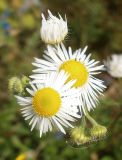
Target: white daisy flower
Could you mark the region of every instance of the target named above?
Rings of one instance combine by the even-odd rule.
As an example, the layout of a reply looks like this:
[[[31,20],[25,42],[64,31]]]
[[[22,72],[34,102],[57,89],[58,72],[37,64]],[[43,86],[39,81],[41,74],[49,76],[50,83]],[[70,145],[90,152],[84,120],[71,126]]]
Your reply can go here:
[[[85,54],[87,47],[85,47],[82,51],[81,49],[77,50],[73,53],[71,48],[70,46],[68,52],[63,44],[60,45],[62,46],[51,47],[53,46],[48,46],[44,56],[46,60],[35,58],[35,63],[34,61],[33,65],[39,68],[34,70],[35,74],[29,77],[34,78],[33,83],[39,83],[39,81],[43,79],[42,75],[45,74],[46,74],[51,71],[57,71],[64,70],[70,74],[70,78],[69,76],[68,81],[71,80],[76,79],[76,81],[74,85],[80,92],[80,98],[82,106],[83,107],[79,109],[81,110],[82,108],[85,114],[85,107],[87,107],[88,111],[89,111],[94,108],[95,108],[98,101],[98,95],[101,95],[106,86],[103,85],[103,81],[95,77],[94,76],[94,75],[99,74],[104,67],[104,65],[96,66],[99,62],[100,61],[95,61],[94,59],[90,60],[90,58],[91,54],[90,53],[87,57]]]
[[[78,114],[78,110],[79,111],[77,107],[80,103],[79,99],[78,98],[78,94],[76,89],[72,87],[75,82],[75,80],[73,80],[67,83],[66,82],[68,78],[68,74],[67,74],[63,71],[62,71],[59,73],[54,72],[47,75],[43,83],[40,83],[36,85],[31,84],[32,89],[27,88],[27,91],[30,95],[30,97],[26,97],[16,96],[18,102],[22,107],[22,113],[24,118],[25,116],[25,120],[29,120],[30,119],[31,131],[33,130],[35,126],[37,127],[40,132],[40,138],[43,132],[44,133],[45,133],[49,131],[52,131],[52,126],[56,126],[59,130],[65,134],[65,131],[63,127],[74,127],[69,123],[74,121],[82,116]]]
[[[46,19],[44,15],[42,13],[42,26],[40,30],[41,37],[44,42],[48,44],[57,44],[62,42],[68,33],[67,21],[65,17],[65,22],[60,15],[59,13],[59,18],[56,18],[58,17],[52,15],[52,14],[48,9],[48,12],[49,16],[47,20]]]
[[[117,78],[121,78],[122,76],[122,54],[118,55],[117,54],[113,54],[110,59],[109,57],[106,62],[105,63],[105,64],[107,68],[107,70],[111,76]]]

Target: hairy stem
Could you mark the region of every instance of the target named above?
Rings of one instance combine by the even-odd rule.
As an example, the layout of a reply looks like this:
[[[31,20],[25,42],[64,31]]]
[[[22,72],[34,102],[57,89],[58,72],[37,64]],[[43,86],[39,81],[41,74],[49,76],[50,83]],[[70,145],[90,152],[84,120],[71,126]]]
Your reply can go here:
[[[93,126],[95,126],[99,124],[91,117],[86,109],[85,110],[85,114],[86,118],[90,121]]]

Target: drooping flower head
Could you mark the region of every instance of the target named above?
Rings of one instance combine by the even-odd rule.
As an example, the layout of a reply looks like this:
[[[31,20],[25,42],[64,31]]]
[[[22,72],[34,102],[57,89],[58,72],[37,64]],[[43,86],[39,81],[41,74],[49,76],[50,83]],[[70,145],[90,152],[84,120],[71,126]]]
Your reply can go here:
[[[35,62],[32,64],[37,67],[39,67],[33,71],[37,74],[35,74],[30,77],[34,79],[33,83],[40,83],[38,82],[42,79],[42,75],[45,74],[46,74],[51,71],[58,71],[63,70],[69,73],[70,75],[67,81],[69,81],[75,79],[76,79],[76,81],[73,86],[77,88],[79,91],[80,100],[82,105],[82,108],[84,112],[86,112],[85,111],[84,107],[88,107],[87,108],[90,112],[90,109],[95,108],[98,101],[98,95],[102,94],[103,91],[105,87],[103,84],[103,81],[93,76],[100,73],[104,66],[103,65],[97,66],[96,65],[100,62],[93,59],[91,61],[90,58],[91,54],[90,53],[87,57],[85,54],[87,47],[85,47],[82,51],[81,49],[77,50],[73,53],[72,54],[72,50],[69,46],[69,48],[68,52],[62,43],[61,46],[59,45],[55,47],[49,46],[48,46],[44,56],[46,60],[39,59],[35,58]]]
[[[70,81],[67,84],[66,82],[68,78],[68,74],[67,74],[63,71],[62,71],[59,73],[54,72],[46,75],[41,84],[41,82],[36,85],[31,84],[32,89],[27,88],[27,90],[30,95],[31,96],[27,97],[16,96],[18,102],[22,107],[22,113],[25,118],[25,120],[29,120],[30,119],[31,130],[36,126],[40,132],[40,138],[43,132],[44,133],[45,133],[49,131],[52,131],[52,126],[56,126],[59,130],[65,134],[65,130],[64,130],[63,126],[68,127],[74,127],[69,123],[76,120],[76,118],[82,117],[78,114],[78,110],[77,106],[81,104],[80,103],[77,93],[78,94],[76,89],[72,87],[75,82],[74,80]]]
[[[40,31],[42,40],[46,43],[49,44],[57,44],[62,42],[65,38],[68,33],[67,21],[65,17],[65,22],[60,15],[59,13],[59,18],[56,18],[58,17],[52,15],[52,14],[48,9],[48,12],[49,16],[47,20],[46,19],[44,15],[42,13],[42,25]]]
[[[106,62],[105,63],[105,64],[107,68],[107,70],[111,76],[117,78],[121,78],[122,76],[122,54],[118,55],[117,54],[113,54],[110,59],[109,57]]]

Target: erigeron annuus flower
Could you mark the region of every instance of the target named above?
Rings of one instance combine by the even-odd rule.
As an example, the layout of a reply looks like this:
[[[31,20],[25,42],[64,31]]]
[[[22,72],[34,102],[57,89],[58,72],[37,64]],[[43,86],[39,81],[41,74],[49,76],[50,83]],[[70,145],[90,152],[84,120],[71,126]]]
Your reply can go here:
[[[60,15],[59,13],[59,18],[56,18],[58,17],[52,15],[52,14],[48,9],[48,12],[49,16],[47,20],[46,19],[44,15],[42,13],[42,25],[40,31],[41,37],[44,42],[48,44],[57,44],[62,42],[65,38],[68,33],[67,21],[65,17],[65,22]]]
[[[107,68],[107,70],[112,77],[121,78],[122,76],[122,54],[118,55],[117,54],[113,54],[110,59],[109,57],[106,62],[105,63],[105,64]]]
[[[69,76],[68,81],[71,80],[76,79],[76,81],[74,85],[79,91],[80,94],[79,95],[82,106],[83,107],[79,109],[82,110],[82,108],[85,114],[85,108],[86,106],[89,111],[93,108],[95,108],[98,101],[98,95],[101,95],[105,87],[103,84],[103,81],[95,77],[94,76],[94,75],[99,74],[104,67],[103,65],[97,66],[96,65],[100,62],[93,59],[91,61],[90,58],[91,54],[90,53],[87,57],[85,54],[87,47],[85,47],[82,51],[81,49],[77,50],[73,53],[71,48],[69,46],[69,48],[68,52],[63,44],[54,47],[50,46],[48,46],[44,56],[46,60],[35,58],[35,62],[32,64],[38,68],[33,71],[35,74],[30,77],[33,78],[33,83],[39,83],[40,80],[42,80],[42,75],[46,74],[51,71],[57,71],[64,70],[70,74],[70,78]]]
[[[27,88],[27,90],[30,95],[31,96],[27,97],[16,96],[18,102],[22,107],[22,113],[25,118],[25,120],[29,120],[30,119],[31,130],[36,126],[40,132],[40,138],[43,132],[44,133],[45,133],[49,131],[52,131],[52,126],[56,126],[59,130],[65,134],[65,131],[63,127],[73,127],[71,123],[69,122],[74,122],[76,119],[81,117],[82,116],[78,114],[78,110],[77,106],[81,104],[78,98],[78,94],[76,89],[72,87],[75,82],[74,80],[70,81],[67,84],[66,82],[68,78],[68,74],[67,74],[63,71],[62,71],[59,73],[54,72],[46,75],[43,82],[36,85],[31,84],[32,89]]]

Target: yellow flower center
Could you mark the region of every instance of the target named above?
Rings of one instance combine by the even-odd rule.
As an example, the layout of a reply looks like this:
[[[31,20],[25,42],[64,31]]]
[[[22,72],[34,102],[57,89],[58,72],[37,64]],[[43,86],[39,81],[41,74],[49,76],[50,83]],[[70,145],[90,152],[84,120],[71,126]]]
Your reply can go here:
[[[47,117],[55,115],[58,111],[61,105],[61,100],[60,96],[58,92],[51,88],[47,87],[48,88],[45,88],[38,90],[35,94],[33,98],[33,107],[35,111],[38,115]]]
[[[69,60],[65,62],[60,66],[59,70],[64,70],[70,74],[70,75],[67,81],[69,81],[75,79],[76,79],[76,81],[74,85],[74,87],[79,87],[85,84],[88,78],[89,74],[87,70],[87,69],[84,64],[75,60]]]

